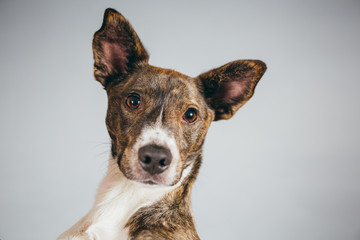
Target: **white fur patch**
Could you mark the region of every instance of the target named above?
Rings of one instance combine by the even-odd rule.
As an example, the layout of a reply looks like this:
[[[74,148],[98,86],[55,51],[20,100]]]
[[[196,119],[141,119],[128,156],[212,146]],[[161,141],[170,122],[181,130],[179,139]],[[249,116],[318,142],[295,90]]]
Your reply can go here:
[[[160,199],[166,194],[172,190],[172,189],[168,187],[150,188],[145,185],[129,180],[119,172],[120,176],[118,180],[112,182],[110,188],[99,203],[97,203],[95,207],[94,220],[93,224],[90,226],[86,232],[93,239],[128,239],[128,234],[126,229],[124,228],[130,216],[134,214],[138,209],[146,205],[150,205]],[[108,181],[105,177],[104,181]]]

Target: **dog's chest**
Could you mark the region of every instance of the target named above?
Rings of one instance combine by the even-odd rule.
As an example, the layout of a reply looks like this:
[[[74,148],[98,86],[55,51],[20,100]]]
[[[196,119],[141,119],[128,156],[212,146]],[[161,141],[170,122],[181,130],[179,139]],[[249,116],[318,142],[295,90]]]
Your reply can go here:
[[[117,183],[106,189],[99,189],[99,192],[105,191],[97,202],[91,214],[92,221],[86,232],[91,239],[105,239],[109,240],[122,239],[129,239],[128,230],[125,226],[129,219],[139,208],[151,205],[162,198],[165,194],[169,192],[169,189],[159,188],[145,188],[137,184],[126,180]]]

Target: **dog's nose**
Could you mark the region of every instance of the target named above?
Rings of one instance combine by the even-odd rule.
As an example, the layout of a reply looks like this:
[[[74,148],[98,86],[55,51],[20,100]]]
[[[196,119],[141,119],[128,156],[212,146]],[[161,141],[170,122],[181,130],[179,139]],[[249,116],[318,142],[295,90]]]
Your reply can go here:
[[[172,160],[172,155],[169,149],[165,148],[161,146],[153,145],[148,145],[141,148],[140,147],[139,154],[139,158],[140,164],[144,170],[152,175],[159,174],[165,171],[169,166]]]

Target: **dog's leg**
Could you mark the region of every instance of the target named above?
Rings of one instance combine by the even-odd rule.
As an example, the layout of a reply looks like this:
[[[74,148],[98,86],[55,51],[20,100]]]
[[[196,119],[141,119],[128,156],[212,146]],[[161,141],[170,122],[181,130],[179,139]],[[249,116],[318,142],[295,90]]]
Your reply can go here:
[[[57,239],[58,240],[91,240],[94,238],[90,238],[90,237],[86,232],[86,231],[91,224],[90,217],[89,218],[90,213],[89,213],[80,220],[69,229],[65,232],[60,235]]]

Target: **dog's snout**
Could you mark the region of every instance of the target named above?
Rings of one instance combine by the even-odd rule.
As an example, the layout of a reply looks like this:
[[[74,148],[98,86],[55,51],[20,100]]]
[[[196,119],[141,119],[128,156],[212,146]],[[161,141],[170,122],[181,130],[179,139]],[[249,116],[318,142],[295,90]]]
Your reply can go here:
[[[161,146],[153,145],[148,145],[139,149],[139,160],[140,164],[144,170],[152,175],[159,174],[165,171],[169,166],[172,160],[172,155],[169,149],[165,148]]]

